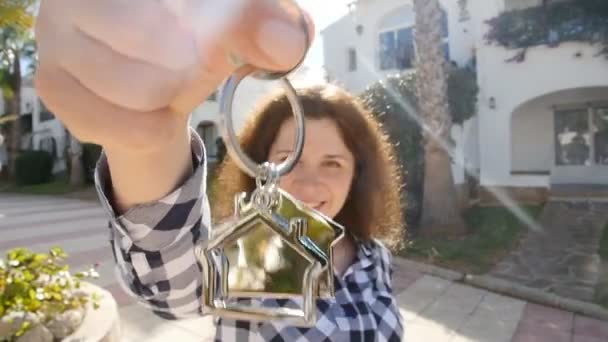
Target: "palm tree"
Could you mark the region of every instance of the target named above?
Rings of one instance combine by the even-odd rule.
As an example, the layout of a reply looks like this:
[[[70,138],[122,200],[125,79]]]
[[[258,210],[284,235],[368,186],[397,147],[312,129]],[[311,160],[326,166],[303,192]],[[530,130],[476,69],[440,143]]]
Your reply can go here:
[[[22,76],[21,67],[22,57],[33,55],[33,46],[31,38],[31,30],[33,23],[32,7],[36,0],[0,1],[0,87],[5,105],[5,113],[16,116],[11,125],[8,147],[9,157],[8,167],[9,177],[14,178],[15,174],[15,163],[20,146],[21,138],[20,125]]]
[[[34,19],[31,11],[30,10],[36,1],[34,0],[2,0],[0,3],[0,28],[9,27],[17,27],[23,29],[30,29],[33,25]]]
[[[442,28],[441,21],[442,13],[438,0],[414,0],[414,7],[416,14],[415,34],[416,56],[416,71],[417,75],[416,88],[419,108],[425,127],[424,147],[425,151],[425,175],[423,195],[422,214],[420,225],[422,234],[462,234],[466,229],[460,211],[453,179],[449,152],[447,146],[450,139],[449,135],[452,124],[447,93],[447,82],[448,78],[446,61],[442,46],[441,36]]]

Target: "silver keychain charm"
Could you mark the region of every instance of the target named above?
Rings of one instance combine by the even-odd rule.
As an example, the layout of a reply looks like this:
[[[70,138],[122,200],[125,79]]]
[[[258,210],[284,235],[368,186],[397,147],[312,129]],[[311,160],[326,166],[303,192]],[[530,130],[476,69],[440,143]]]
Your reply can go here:
[[[220,109],[222,133],[228,152],[235,163],[245,172],[256,180],[256,188],[251,194],[241,193],[235,196],[234,216],[231,221],[210,229],[208,239],[196,247],[196,255],[203,268],[203,313],[231,319],[258,321],[278,321],[295,326],[313,326],[316,322],[316,299],[335,297],[333,258],[333,248],[344,235],[344,228],[321,213],[304,205],[279,187],[279,178],[292,170],[301,156],[304,144],[305,128],[304,113],[296,92],[286,76],[300,65],[304,58],[289,72],[268,72],[243,64],[233,55],[232,60],[239,64],[237,70],[224,84],[220,97]],[[277,165],[267,162],[260,165],[250,159],[240,146],[232,122],[232,106],[236,90],[241,81],[248,76],[265,80],[280,80],[293,111],[297,130],[294,152],[284,161]],[[293,299],[288,306],[267,305],[266,300],[275,303],[274,299]],[[303,29],[308,36],[308,28],[304,16],[299,14]],[[292,6],[298,11],[295,2],[281,1],[282,6]]]
[[[232,106],[234,94],[240,82],[256,71],[252,67],[242,66],[225,83],[221,93],[220,104],[223,136],[229,153],[234,162],[245,172],[256,179],[256,188],[250,196],[245,193],[238,194],[235,199],[235,207],[233,219],[209,230],[209,238],[196,247],[196,255],[203,268],[203,313],[231,319],[258,321],[278,321],[295,326],[310,327],[316,323],[316,299],[335,297],[332,247],[344,236],[344,228],[321,213],[298,201],[278,186],[280,177],[288,173],[296,164],[303,150],[305,131],[303,110],[295,90],[286,78],[281,78],[281,83],[292,107],[297,129],[294,152],[284,161],[278,165],[267,162],[260,165],[249,158],[240,147],[232,122]],[[288,307],[267,306],[266,299],[293,299]]]

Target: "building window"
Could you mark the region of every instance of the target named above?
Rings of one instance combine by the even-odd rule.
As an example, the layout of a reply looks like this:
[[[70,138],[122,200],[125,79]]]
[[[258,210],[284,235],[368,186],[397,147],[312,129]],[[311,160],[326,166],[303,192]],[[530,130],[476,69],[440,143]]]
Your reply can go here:
[[[380,34],[380,68],[383,70],[394,69],[396,65],[396,45],[393,30],[388,32],[384,32]]]
[[[608,165],[608,106],[592,106],[588,107],[581,107],[577,109],[565,110],[560,110],[555,112],[555,141],[556,165],[561,166],[577,166]]]
[[[348,71],[352,72],[357,70],[357,56],[356,49],[354,48],[349,48],[348,51]]]
[[[216,141],[218,137],[218,131],[216,125],[212,122],[203,122],[197,126],[197,132],[202,139],[209,157],[213,158],[217,155],[216,146]]]
[[[591,165],[591,147],[588,117],[588,111],[584,108],[579,109],[558,111],[555,115],[556,143],[556,164],[561,166],[572,165]]]
[[[415,57],[414,26],[400,28],[384,31],[379,34],[380,70],[386,70],[395,69],[402,70],[409,69],[414,66]],[[449,33],[447,16],[446,12],[442,10],[442,18],[441,23],[443,50],[445,54],[446,60],[449,60],[449,43],[448,39]]]
[[[52,137],[45,137],[39,141],[39,144],[38,149],[44,151],[45,151],[52,155],[54,160],[57,156],[57,145],[56,140]]]
[[[415,55],[414,48],[414,43],[413,28],[405,28],[397,31],[397,41],[396,62],[396,66],[399,70],[408,69],[413,67]]]
[[[55,117],[53,113],[46,107],[42,101],[39,101],[40,105],[39,122],[45,122],[43,121],[53,120]]]
[[[608,106],[604,107],[594,109],[593,123],[594,133],[595,160],[596,164],[601,165],[608,165]]]

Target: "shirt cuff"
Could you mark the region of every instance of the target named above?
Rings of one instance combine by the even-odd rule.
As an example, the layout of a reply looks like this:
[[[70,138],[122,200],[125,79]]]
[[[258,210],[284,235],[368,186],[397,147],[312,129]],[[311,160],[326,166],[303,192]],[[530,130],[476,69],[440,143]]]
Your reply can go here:
[[[160,244],[166,244],[176,239],[180,231],[199,223],[208,224],[210,217],[203,217],[203,222],[200,222],[201,216],[210,216],[202,214],[207,206],[206,199],[206,156],[204,144],[196,132],[191,129],[191,144],[193,164],[194,169],[193,173],[182,185],[166,196],[156,201],[140,204],[131,208],[120,216],[112,204],[112,182],[106,155],[102,152],[96,167],[95,174],[95,183],[97,192],[103,207],[112,220],[113,225],[121,234],[143,249],[158,248]],[[154,242],[148,240],[151,235],[155,235]],[[151,234],[154,230],[156,234]]]

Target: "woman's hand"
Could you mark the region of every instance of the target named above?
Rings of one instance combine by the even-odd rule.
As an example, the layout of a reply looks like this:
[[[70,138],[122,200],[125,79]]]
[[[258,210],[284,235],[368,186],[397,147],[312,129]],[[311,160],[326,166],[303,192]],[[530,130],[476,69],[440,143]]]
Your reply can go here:
[[[237,67],[227,56],[236,55],[244,62],[268,70],[288,70],[299,62],[308,44],[301,24],[302,14],[307,19],[310,38],[314,31],[308,15],[300,12],[292,2],[280,0],[54,0],[42,0],[36,27],[39,61],[36,78],[36,88],[43,101],[79,140],[102,144],[108,157],[115,194],[123,209],[135,204],[158,199],[175,188],[191,169],[188,124],[189,114]]]

